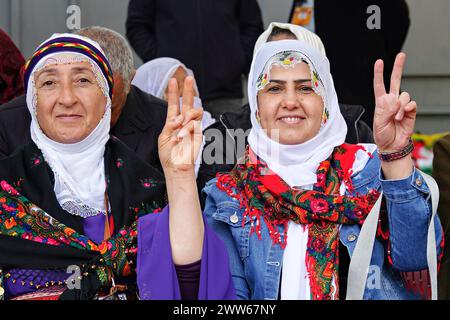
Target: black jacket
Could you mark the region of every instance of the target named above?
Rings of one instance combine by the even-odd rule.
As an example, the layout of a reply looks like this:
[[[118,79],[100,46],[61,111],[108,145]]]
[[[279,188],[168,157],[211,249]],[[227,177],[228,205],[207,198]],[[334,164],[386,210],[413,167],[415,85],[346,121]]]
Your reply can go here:
[[[144,92],[134,86],[132,86],[121,115],[117,123],[111,130],[111,134],[123,141],[126,145],[137,153],[139,157],[157,169],[162,170],[159,159],[157,139],[165,123],[167,111],[167,103]],[[10,155],[21,146],[27,144],[31,141],[30,132],[30,127],[31,117],[27,108],[25,96],[21,96],[1,106],[0,107],[0,157],[2,158]]]
[[[160,57],[172,57],[178,59],[194,71],[201,98],[205,100],[219,98],[242,98],[241,74],[247,74],[251,63],[254,45],[258,37],[263,31],[261,12],[256,0],[131,0],[128,9],[128,16],[126,24],[126,32],[131,45],[144,62]]]
[[[250,117],[250,105],[243,106],[239,113],[226,113],[222,114],[219,121],[213,124],[204,131],[205,140],[206,142],[203,151],[203,160],[199,170],[197,181],[199,192],[207,182],[215,177],[218,172],[227,172],[231,170],[238,159],[243,156],[244,149],[237,147],[238,142],[236,137],[228,130],[233,129],[241,129],[249,133],[248,129],[252,128]],[[348,128],[346,142],[354,144],[359,143],[374,143],[372,131],[368,126],[361,118],[365,111],[362,106],[340,104],[340,109]],[[206,163],[209,157],[211,152],[214,159],[223,159],[223,162],[210,164]],[[200,198],[203,206],[205,200],[202,195]],[[222,141],[215,141],[219,135]],[[245,137],[245,146],[247,143],[247,134]],[[211,150],[215,151],[213,154]]]
[[[374,112],[373,71],[375,61],[382,58],[385,63],[384,73],[386,86],[389,89],[389,81],[395,57],[402,47],[406,38],[410,23],[408,6],[405,0],[349,0],[343,1],[321,0],[315,0],[315,32],[323,41],[330,64],[334,82],[339,101],[348,104],[364,105],[366,111],[362,119],[372,127]],[[380,9],[380,18],[381,24],[380,29],[368,29],[367,22],[373,13],[366,13],[370,5],[377,5]]]

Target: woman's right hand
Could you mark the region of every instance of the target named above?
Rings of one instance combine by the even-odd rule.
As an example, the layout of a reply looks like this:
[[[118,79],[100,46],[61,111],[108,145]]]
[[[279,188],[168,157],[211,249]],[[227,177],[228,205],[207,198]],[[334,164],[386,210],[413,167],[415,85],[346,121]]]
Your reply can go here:
[[[158,139],[158,147],[160,160],[166,176],[178,175],[186,173],[190,174],[194,173],[194,164],[201,147],[202,139],[201,121],[203,113],[203,108],[194,108],[194,98],[195,94],[194,85],[194,79],[191,77],[186,77],[184,84],[181,109],[177,82],[175,78],[170,79],[168,86],[168,111],[165,125]]]

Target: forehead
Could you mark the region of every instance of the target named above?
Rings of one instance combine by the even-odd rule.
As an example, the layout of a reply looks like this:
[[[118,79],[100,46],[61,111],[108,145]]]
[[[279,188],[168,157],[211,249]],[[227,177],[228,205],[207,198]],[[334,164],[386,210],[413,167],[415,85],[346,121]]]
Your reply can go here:
[[[276,65],[272,66],[270,73],[270,79],[277,79],[281,80],[285,79],[287,80],[292,78],[295,79],[309,79],[311,76],[311,72],[309,66],[305,62],[301,62],[294,65],[293,67],[291,66],[288,67]]]
[[[37,79],[42,76],[49,75],[63,76],[64,75],[71,75],[81,73],[94,74],[91,64],[87,61],[83,61],[68,63],[59,63],[55,60],[53,61],[49,59],[49,61],[46,61],[45,66],[41,69],[35,73],[35,78]]]

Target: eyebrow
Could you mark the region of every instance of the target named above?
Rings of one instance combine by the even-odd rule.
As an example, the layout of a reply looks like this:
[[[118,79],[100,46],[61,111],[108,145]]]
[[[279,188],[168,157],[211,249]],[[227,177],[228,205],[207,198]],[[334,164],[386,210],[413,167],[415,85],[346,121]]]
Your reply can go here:
[[[270,83],[274,82],[275,83],[281,84],[285,84],[287,81],[275,79],[273,79],[269,80]],[[296,79],[298,80],[294,80],[294,83],[298,84],[299,83],[309,82],[312,80],[310,79]]]
[[[55,68],[47,68],[43,70],[38,74],[36,79],[39,79],[42,75],[47,74],[57,74],[58,72],[59,71]],[[85,72],[93,74],[93,71],[88,67],[75,67],[71,69],[71,71],[75,71],[77,73],[81,72]]]
[[[47,74],[56,74],[57,72],[58,71],[54,68],[52,68],[46,69],[48,68],[45,69],[38,74],[36,79],[39,79],[42,75]]]
[[[87,72],[93,74],[94,74],[94,73],[91,68],[87,67],[75,67],[71,69],[72,71],[81,72]]]

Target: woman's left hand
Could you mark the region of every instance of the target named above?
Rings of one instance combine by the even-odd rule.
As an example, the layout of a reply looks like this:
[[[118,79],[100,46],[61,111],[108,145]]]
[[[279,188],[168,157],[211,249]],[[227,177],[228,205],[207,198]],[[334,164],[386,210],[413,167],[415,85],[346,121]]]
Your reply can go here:
[[[374,124],[374,138],[380,152],[396,152],[401,150],[408,145],[411,136],[413,132],[416,118],[417,106],[416,102],[411,100],[410,95],[406,92],[400,93],[400,88],[403,69],[405,62],[407,56],[403,53],[399,53],[396,58],[391,76],[391,83],[389,93],[386,92],[383,75],[383,60],[377,60],[374,67],[374,88],[376,107],[375,105]]]
[[[199,152],[202,141],[201,121],[203,113],[203,108],[194,108],[194,79],[191,77],[187,77],[184,82],[181,111],[180,114],[180,102],[177,82],[175,78],[170,79],[168,86],[168,111],[165,125],[158,139],[158,147],[160,159],[165,175],[177,175],[185,173],[193,174],[195,160]]]

